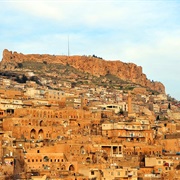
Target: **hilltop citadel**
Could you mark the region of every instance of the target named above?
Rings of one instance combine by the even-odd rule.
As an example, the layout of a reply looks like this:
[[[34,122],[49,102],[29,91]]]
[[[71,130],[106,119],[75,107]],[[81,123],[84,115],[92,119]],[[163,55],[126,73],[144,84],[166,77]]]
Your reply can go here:
[[[34,179],[85,180],[123,180],[174,179],[180,179],[180,103],[176,100],[165,93],[165,87],[159,82],[154,82],[147,79],[145,74],[142,73],[142,68],[133,64],[123,63],[119,61],[110,63],[96,57],[69,57],[65,56],[59,57],[47,55],[24,55],[4,50],[1,64],[0,79],[1,88],[0,89],[0,179]]]

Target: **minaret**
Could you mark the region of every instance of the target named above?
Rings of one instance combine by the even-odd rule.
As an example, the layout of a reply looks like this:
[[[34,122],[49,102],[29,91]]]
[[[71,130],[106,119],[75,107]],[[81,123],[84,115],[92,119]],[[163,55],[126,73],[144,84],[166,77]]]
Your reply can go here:
[[[128,115],[132,114],[132,97],[130,91],[128,91]]]

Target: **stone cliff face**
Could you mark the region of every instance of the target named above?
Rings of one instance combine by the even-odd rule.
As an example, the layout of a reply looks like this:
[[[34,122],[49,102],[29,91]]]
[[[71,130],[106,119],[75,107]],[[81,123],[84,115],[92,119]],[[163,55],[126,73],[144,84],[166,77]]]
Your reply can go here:
[[[53,63],[68,64],[73,67],[82,71],[87,72],[91,74],[96,76],[105,75],[109,73],[114,75],[124,80],[133,82],[142,86],[148,87],[153,90],[157,91],[161,93],[165,93],[165,88],[163,84],[159,82],[151,82],[151,81],[147,79],[146,75],[142,73],[142,67],[136,65],[132,63],[124,63],[120,61],[107,61],[100,59],[92,57],[82,56],[59,56],[44,54],[43,55],[37,54],[31,54],[25,55],[21,53],[13,52],[6,49],[3,52],[3,58],[1,63],[1,67],[13,67],[15,64],[26,61],[31,61],[42,62]]]

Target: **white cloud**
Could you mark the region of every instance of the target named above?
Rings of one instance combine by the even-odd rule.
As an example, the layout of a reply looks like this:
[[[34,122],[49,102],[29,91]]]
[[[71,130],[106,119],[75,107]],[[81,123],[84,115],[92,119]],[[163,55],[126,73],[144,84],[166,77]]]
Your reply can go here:
[[[138,25],[153,23],[154,20],[158,21],[161,17],[167,17],[167,12],[161,11],[157,13],[159,5],[163,6],[162,3],[156,2],[153,3],[140,1],[136,2],[132,1],[95,1],[97,2],[91,1],[10,1],[9,4],[11,8],[15,8],[27,15],[30,15],[39,18],[45,19],[53,21],[57,21],[61,23],[66,23],[67,26],[74,25],[80,25],[89,27],[93,28],[98,27],[105,28],[125,28],[132,27]]]
[[[56,20],[63,18],[62,12],[62,8],[57,7],[56,5],[52,5],[49,3],[45,1],[12,1],[10,5],[13,8],[15,8],[25,13],[26,14],[30,14],[32,16],[39,17],[50,18]]]

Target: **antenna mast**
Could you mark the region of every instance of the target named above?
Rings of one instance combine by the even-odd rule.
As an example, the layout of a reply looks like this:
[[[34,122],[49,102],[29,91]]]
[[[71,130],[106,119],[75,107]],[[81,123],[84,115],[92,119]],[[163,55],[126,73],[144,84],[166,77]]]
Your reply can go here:
[[[70,55],[69,48],[69,34],[68,37],[68,57]]]

